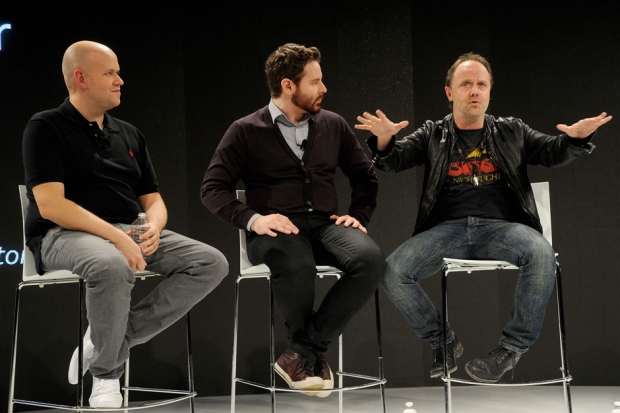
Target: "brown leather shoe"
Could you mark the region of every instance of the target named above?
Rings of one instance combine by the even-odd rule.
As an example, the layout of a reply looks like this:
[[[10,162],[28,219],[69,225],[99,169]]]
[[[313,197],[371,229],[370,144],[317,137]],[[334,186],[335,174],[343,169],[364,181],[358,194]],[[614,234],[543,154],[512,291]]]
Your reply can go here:
[[[318,356],[314,366],[314,374],[322,379],[324,383],[322,390],[333,389],[334,385],[334,377],[331,369],[327,362],[324,354],[323,353]],[[316,396],[322,398],[328,397],[332,393],[327,391],[322,391],[320,392],[316,392]]]
[[[290,388],[294,389],[309,390],[313,390],[322,389],[324,385],[324,380],[320,377],[314,376],[314,364],[303,358],[300,355],[289,348],[287,348],[278,359],[275,366],[275,371],[286,381]],[[306,393],[313,396],[316,393]]]

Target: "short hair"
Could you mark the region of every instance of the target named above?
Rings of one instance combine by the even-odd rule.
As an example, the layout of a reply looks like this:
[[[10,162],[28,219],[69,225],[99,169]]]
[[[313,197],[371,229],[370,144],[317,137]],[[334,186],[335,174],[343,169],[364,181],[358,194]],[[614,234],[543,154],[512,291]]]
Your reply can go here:
[[[296,84],[298,84],[307,63],[314,61],[320,62],[321,54],[317,47],[308,47],[292,43],[286,43],[275,50],[268,58],[265,63],[265,71],[271,96],[275,98],[279,97],[282,92],[281,81],[288,78]]]
[[[480,55],[472,52],[470,52],[461,55],[453,64],[448,71],[446,77],[445,86],[450,87],[454,74],[458,66],[463,63],[467,61],[475,61],[481,63],[485,67],[488,72],[490,77],[491,85],[493,84],[493,77],[491,68],[490,64],[487,59]]]

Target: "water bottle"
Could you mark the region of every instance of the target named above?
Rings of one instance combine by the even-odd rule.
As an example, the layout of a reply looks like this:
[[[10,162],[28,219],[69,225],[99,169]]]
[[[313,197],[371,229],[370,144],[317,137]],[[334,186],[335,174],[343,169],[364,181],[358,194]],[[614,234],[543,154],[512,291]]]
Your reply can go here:
[[[417,413],[415,409],[413,409],[413,403],[411,402],[406,402],[406,407],[403,411],[403,413]]]
[[[149,222],[147,218],[146,213],[141,212],[136,219],[132,224],[130,232],[131,237],[135,242],[139,244],[145,240],[138,238],[143,234],[148,231],[150,227]]]
[[[620,401],[615,401],[614,404],[614,410],[613,408],[612,413],[620,413]]]

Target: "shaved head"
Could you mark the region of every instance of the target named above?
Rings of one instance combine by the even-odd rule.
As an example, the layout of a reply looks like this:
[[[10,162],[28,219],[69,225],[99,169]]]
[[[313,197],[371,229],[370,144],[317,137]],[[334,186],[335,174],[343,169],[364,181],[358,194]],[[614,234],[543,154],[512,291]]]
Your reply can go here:
[[[86,119],[99,122],[101,126],[105,112],[119,105],[121,94],[121,87],[124,83],[120,76],[120,68],[116,54],[107,46],[96,42],[84,40],[73,43],[67,48],[63,56],[62,69],[64,80],[69,93],[69,100],[74,106]]]
[[[67,48],[63,56],[62,65],[62,71],[64,79],[68,89],[71,91],[74,84],[74,79],[73,74],[76,69],[88,69],[92,62],[104,53],[114,55],[114,52],[108,47],[99,43],[91,41],[78,41]]]

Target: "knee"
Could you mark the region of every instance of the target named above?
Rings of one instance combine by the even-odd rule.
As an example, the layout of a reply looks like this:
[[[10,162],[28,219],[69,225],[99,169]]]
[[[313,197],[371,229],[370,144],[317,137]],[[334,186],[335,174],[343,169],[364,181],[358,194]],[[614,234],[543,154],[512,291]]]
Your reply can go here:
[[[229,271],[229,264],[227,259],[224,254],[219,251],[217,251],[213,258],[214,263],[213,264],[213,272],[222,279],[228,275]]]
[[[84,266],[80,271],[83,279],[91,286],[98,285],[104,285],[108,288],[123,288],[132,289],[135,279],[135,275],[131,269],[125,257],[121,254],[113,254],[94,257],[86,262]]]
[[[551,270],[554,270],[556,265],[556,255],[554,250],[552,246],[542,237],[534,242],[532,242],[529,249],[526,254],[526,257],[532,262],[536,262],[540,265]]]
[[[381,285],[383,289],[389,292],[393,289],[398,290],[402,282],[402,276],[398,272],[393,264],[388,259],[387,264],[385,271],[385,274],[381,281]]]
[[[358,257],[353,260],[357,265],[364,269],[364,271],[370,279],[371,278],[377,284],[384,278],[388,265],[384,255],[380,248],[374,245],[373,247],[362,250]]]
[[[204,257],[208,257],[206,260],[196,267],[199,271],[194,271],[194,275],[197,275],[199,279],[203,280],[205,283],[210,284],[215,282],[219,284],[229,273],[229,264],[225,255],[217,249],[212,249],[204,252]]]

